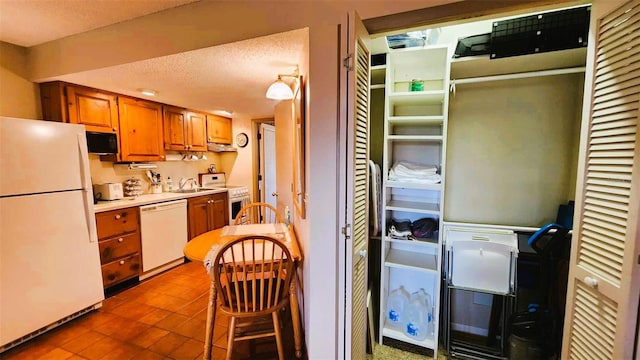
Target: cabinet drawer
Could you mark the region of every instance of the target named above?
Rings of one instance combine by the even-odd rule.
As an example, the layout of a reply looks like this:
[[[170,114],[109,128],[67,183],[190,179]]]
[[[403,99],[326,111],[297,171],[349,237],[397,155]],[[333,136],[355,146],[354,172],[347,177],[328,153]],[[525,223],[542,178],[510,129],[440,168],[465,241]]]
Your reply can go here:
[[[96,214],[96,221],[98,237],[99,239],[103,239],[120,234],[137,231],[139,226],[139,211],[137,207],[115,210]]]
[[[121,257],[140,252],[140,242],[139,233],[136,232],[100,241],[99,244],[101,264],[104,264]]]
[[[108,263],[102,266],[103,286],[106,288],[122,281],[139,275],[141,262],[139,253],[137,253],[128,257]]]

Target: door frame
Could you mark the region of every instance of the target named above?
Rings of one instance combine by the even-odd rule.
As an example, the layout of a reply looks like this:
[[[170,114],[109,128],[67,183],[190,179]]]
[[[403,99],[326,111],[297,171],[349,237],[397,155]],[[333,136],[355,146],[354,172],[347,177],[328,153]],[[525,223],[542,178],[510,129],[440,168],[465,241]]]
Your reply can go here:
[[[251,199],[251,203],[252,202],[260,201],[260,186],[259,182],[260,170],[260,147],[259,142],[258,135],[260,131],[260,124],[265,123],[270,124],[275,126],[275,119],[272,117],[268,118],[260,118],[251,120],[251,139],[255,139],[257,146],[252,146],[252,171],[253,175],[252,184],[252,189],[253,199]]]

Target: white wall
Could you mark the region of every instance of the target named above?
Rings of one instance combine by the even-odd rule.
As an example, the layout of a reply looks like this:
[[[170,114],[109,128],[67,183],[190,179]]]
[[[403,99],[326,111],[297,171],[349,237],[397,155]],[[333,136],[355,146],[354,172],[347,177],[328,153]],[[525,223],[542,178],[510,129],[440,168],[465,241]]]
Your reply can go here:
[[[572,200],[576,175],[577,154],[575,150],[579,137],[580,109],[583,92],[581,74],[482,83],[460,86],[450,98],[448,133],[445,205],[444,220],[451,221],[537,227],[556,220],[558,206]]]
[[[41,111],[39,90],[38,86],[29,80],[27,64],[27,51],[25,48],[2,42],[0,42],[0,116],[16,117],[32,119],[39,119],[43,116]]]
[[[245,116],[232,115],[232,136],[233,146],[237,148],[237,152],[224,153],[220,153],[219,170],[225,172],[227,177],[227,183],[231,185],[240,185],[247,186],[251,193],[253,192],[253,184],[252,180],[254,176],[252,163],[253,149],[257,144],[257,140],[251,137],[251,119]],[[235,144],[235,138],[240,133],[246,133],[249,137],[248,145],[243,148],[239,147]]]

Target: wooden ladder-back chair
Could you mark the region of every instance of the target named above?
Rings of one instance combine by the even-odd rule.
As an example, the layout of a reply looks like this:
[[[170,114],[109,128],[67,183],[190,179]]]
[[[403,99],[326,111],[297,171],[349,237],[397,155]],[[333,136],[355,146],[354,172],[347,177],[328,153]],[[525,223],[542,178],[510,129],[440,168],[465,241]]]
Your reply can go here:
[[[275,336],[279,360],[284,360],[284,354],[281,336],[281,329],[278,311],[289,305],[289,292],[290,284],[294,275],[294,262],[289,251],[285,245],[277,239],[267,236],[249,235],[234,240],[225,245],[218,251],[213,264],[212,274],[219,298],[221,303],[220,310],[230,316],[228,336],[227,359],[232,359],[233,345],[236,341]],[[264,319],[271,315],[271,325],[264,330]]]
[[[259,224],[282,223],[283,221],[276,208],[267,203],[259,202],[255,202],[244,206],[238,213],[234,221],[234,225],[251,224]]]

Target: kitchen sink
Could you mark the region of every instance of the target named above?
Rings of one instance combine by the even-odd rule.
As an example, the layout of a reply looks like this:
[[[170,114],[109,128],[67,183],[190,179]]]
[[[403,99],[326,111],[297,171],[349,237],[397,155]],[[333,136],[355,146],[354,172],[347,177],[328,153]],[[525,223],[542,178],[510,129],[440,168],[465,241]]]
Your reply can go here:
[[[199,187],[197,188],[179,189],[173,190],[173,192],[178,193],[193,193],[202,191],[215,190],[217,190],[215,188],[203,187]]]

